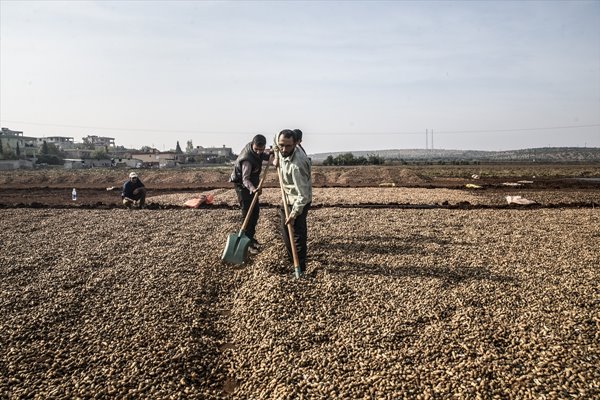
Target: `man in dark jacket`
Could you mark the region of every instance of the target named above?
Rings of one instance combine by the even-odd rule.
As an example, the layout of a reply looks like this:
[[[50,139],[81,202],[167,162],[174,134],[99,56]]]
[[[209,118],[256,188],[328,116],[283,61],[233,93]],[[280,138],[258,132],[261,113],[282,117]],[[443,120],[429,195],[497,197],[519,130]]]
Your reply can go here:
[[[262,135],[256,135],[251,142],[246,145],[240,153],[235,163],[234,169],[229,180],[234,183],[236,191],[242,212],[242,221],[245,219],[253,199],[256,194],[260,195],[260,191],[257,188],[259,184],[263,161],[269,161],[269,154],[265,151],[266,143],[266,138]],[[254,237],[260,209],[258,201],[253,210],[244,234],[252,241],[249,247],[249,251],[252,255],[258,253],[260,245]]]
[[[142,182],[139,178],[136,172],[131,172],[129,175],[129,179],[124,183],[121,195],[124,205],[128,208],[130,208],[137,205],[139,208],[143,208],[145,203],[146,192],[146,188]]]

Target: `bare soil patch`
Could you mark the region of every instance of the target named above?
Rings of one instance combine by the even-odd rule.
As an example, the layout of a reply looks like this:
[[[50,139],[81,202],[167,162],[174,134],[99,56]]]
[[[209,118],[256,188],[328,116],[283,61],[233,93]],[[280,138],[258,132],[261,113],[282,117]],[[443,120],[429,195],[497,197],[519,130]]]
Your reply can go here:
[[[600,167],[592,165],[561,165],[539,166],[488,165],[484,166],[384,166],[331,167],[317,166],[313,167],[314,205],[351,205],[355,204],[394,205],[428,205],[503,206],[507,195],[520,195],[546,206],[570,205],[575,206],[593,206],[599,203],[600,183],[588,178],[600,172]],[[52,169],[29,171],[4,171],[0,176],[0,207],[62,207],[109,208],[120,207],[120,188],[127,175],[127,170],[105,169],[75,170]],[[181,207],[186,200],[201,193],[216,193],[217,203],[223,206],[235,207],[237,202],[228,182],[231,167],[167,170],[139,170],[141,177],[149,190],[149,205],[156,207]],[[268,205],[279,205],[278,184],[276,172],[272,170],[267,176],[265,194],[261,201]],[[76,188],[78,192],[78,202],[71,201],[71,188]],[[475,184],[482,187],[476,190],[466,188],[466,184]],[[518,186],[504,186],[521,181],[531,182]],[[479,175],[479,179],[473,179],[471,173]],[[589,180],[577,180],[572,177],[584,178]]]

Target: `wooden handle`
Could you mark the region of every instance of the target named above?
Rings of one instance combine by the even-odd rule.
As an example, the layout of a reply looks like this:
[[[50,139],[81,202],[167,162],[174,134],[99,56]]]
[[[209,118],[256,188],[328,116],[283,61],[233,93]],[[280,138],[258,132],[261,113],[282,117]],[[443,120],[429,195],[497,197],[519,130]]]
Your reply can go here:
[[[297,251],[295,242],[294,237],[294,230],[292,224],[287,224],[287,228],[290,242],[290,246],[292,250],[293,259],[295,269],[299,268],[299,263]],[[277,168],[282,196],[282,200],[285,214],[286,221],[289,217],[289,213],[286,195],[283,186],[283,182],[281,168],[281,161],[279,160]]]
[[[241,228],[240,231],[240,235],[245,231],[250,219],[253,209],[255,206],[259,196],[257,192],[255,192],[253,199],[247,213]],[[267,164],[263,172],[257,188],[257,191],[261,189],[269,166],[269,164]]]

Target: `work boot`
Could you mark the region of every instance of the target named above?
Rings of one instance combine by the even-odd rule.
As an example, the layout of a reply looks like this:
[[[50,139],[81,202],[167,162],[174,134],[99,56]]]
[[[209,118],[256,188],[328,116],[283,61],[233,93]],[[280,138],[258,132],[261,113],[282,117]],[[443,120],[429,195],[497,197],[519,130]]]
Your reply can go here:
[[[256,248],[251,245],[250,245],[248,249],[248,251],[251,255],[255,255],[259,253],[259,249]]]

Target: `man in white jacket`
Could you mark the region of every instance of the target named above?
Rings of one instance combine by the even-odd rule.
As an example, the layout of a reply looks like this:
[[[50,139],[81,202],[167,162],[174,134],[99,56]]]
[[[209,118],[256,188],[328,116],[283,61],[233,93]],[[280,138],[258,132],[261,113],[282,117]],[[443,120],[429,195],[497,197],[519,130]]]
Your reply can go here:
[[[285,129],[277,137],[277,143],[279,154],[277,162],[281,168],[283,185],[290,211],[286,220],[284,211],[280,209],[282,235],[290,258],[292,257],[292,249],[287,230],[287,224],[291,224],[294,229],[294,243],[298,255],[301,273],[305,272],[307,253],[307,216],[312,200],[311,163],[306,154],[298,145],[297,138],[294,131]]]

